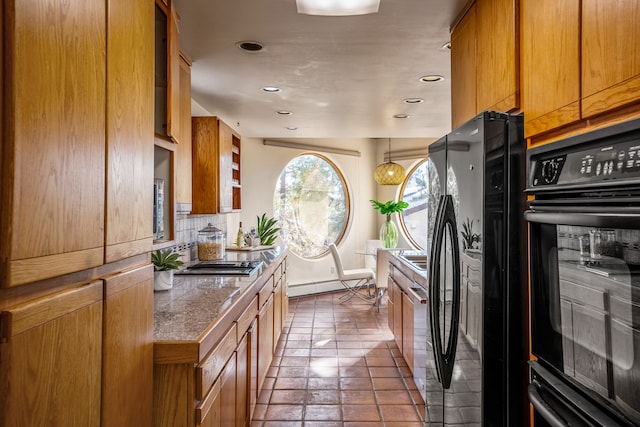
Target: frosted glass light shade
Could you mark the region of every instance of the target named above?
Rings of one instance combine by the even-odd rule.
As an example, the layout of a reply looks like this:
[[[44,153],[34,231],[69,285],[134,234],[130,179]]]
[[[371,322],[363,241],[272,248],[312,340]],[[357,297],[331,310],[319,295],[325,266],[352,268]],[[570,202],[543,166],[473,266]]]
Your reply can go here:
[[[376,168],[374,174],[374,178],[377,183],[381,185],[398,185],[402,183],[404,179],[405,175],[405,169],[400,165],[396,163],[392,162],[388,162],[380,164]]]
[[[373,13],[377,13],[379,8],[379,0],[296,0],[297,8],[298,13],[312,15],[339,16],[368,14]]]

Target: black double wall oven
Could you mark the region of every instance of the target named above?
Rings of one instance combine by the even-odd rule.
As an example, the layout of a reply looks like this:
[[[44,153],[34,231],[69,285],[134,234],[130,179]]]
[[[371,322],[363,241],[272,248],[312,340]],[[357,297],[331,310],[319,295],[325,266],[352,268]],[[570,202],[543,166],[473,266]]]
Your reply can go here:
[[[640,119],[530,149],[527,154],[528,172],[527,193],[533,197],[525,214],[530,234],[531,348],[535,360],[530,363],[531,380],[528,390],[534,409],[535,426],[640,426]]]

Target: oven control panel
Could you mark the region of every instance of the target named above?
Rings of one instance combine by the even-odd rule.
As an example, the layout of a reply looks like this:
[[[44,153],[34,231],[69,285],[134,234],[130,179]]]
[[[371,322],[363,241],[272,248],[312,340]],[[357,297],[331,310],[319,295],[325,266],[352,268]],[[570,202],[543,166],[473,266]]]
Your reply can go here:
[[[534,187],[553,185],[564,185],[611,180],[636,178],[640,177],[640,138],[612,143],[595,145],[591,144],[578,145],[551,153],[542,154],[531,158],[531,170],[530,183]]]

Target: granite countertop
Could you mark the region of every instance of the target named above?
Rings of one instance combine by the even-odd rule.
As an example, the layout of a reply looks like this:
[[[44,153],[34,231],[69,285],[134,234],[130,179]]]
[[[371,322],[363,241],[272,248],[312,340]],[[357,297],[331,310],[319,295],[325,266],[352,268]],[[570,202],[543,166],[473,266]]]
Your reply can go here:
[[[202,341],[205,335],[210,334],[215,325],[222,320],[232,307],[241,300],[249,302],[247,298],[247,293],[254,294],[256,290],[254,285],[276,264],[281,261],[285,254],[287,247],[275,247],[271,249],[258,251],[226,251],[225,259],[236,261],[263,261],[263,266],[251,277],[242,276],[200,275],[174,275],[174,284],[172,289],[154,293],[154,339],[157,348],[158,343],[170,344],[174,342],[184,342],[198,343]]]

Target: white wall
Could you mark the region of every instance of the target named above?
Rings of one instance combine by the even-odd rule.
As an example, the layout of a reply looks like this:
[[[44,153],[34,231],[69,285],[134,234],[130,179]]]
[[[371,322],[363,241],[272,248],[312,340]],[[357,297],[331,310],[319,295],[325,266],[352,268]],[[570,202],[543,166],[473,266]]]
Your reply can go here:
[[[317,152],[329,158],[342,173],[347,183],[351,199],[351,216],[345,237],[338,246],[345,268],[358,268],[364,266],[364,256],[356,253],[357,249],[363,249],[365,240],[378,238],[379,227],[386,218],[374,210],[369,200],[374,199],[382,201],[396,200],[400,186],[378,186],[372,177],[376,166],[383,161],[384,154],[388,149],[388,139],[351,138],[335,139],[278,139],[278,141],[297,142],[317,146]],[[241,156],[242,212],[225,215],[228,238],[235,236],[240,220],[246,232],[257,224],[257,216],[266,213],[269,217],[273,216],[273,194],[279,174],[289,161],[299,154],[314,151],[264,145],[261,138],[242,137]],[[302,293],[339,288],[330,253],[317,259],[303,259],[292,253],[289,260],[288,278],[290,286],[307,289]],[[426,154],[426,147],[434,139],[391,139],[392,151],[423,148]],[[359,157],[322,151],[322,146],[361,151]],[[194,101],[192,107],[194,116],[209,115],[206,111]],[[220,117],[229,125],[242,135],[242,130],[232,118]],[[416,159],[399,160],[391,159],[407,168],[416,163]],[[329,286],[299,286],[305,284],[322,283],[331,282]],[[406,247],[410,246],[401,235],[398,247]],[[275,243],[283,243],[279,238]]]

